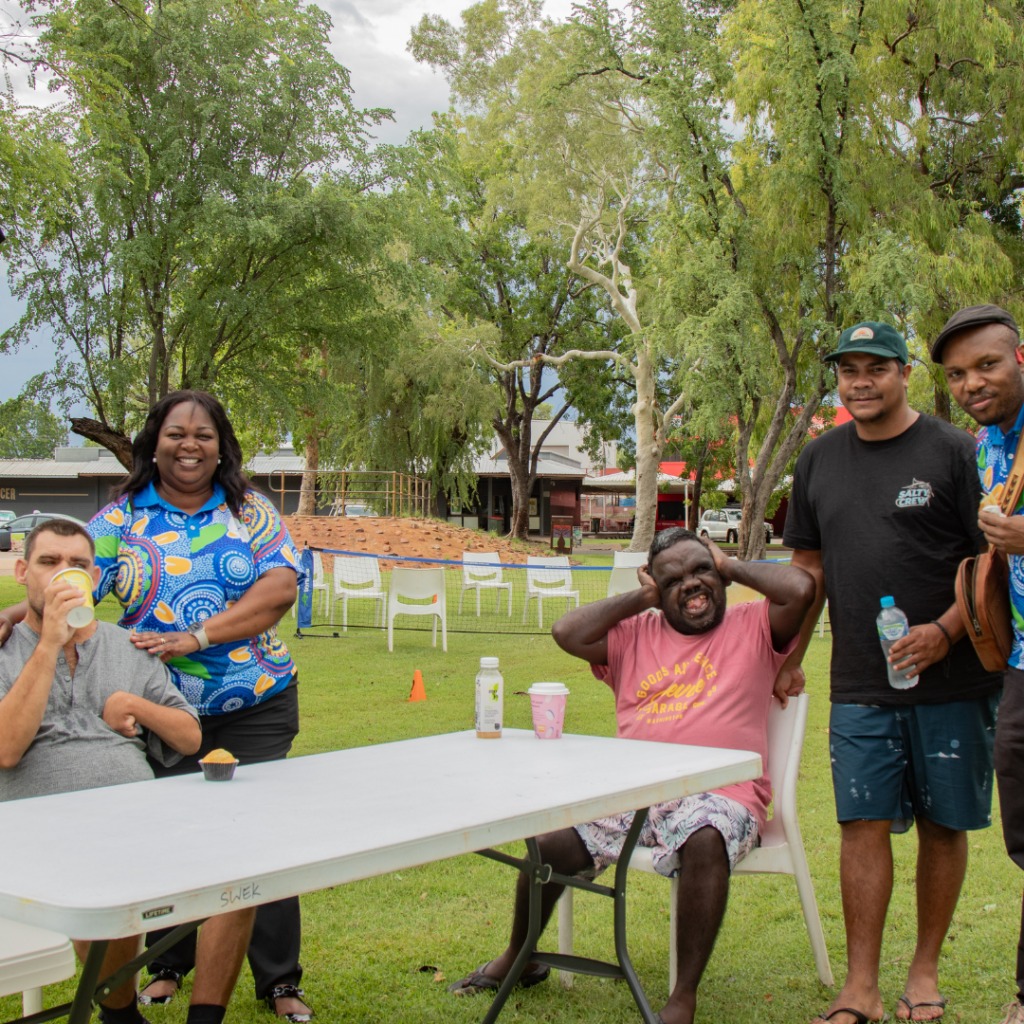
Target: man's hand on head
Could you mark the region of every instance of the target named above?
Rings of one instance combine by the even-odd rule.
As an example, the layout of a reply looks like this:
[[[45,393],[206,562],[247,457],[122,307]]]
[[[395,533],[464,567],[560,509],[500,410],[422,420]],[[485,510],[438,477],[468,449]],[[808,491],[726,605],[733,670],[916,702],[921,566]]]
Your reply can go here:
[[[1024,555],[1024,516],[1015,516],[1007,517],[982,510],[979,514],[978,524],[990,545],[1005,555]]]
[[[656,609],[661,608],[661,598],[660,591],[649,571],[649,565],[637,568],[637,575],[642,589],[649,598],[651,602],[649,607]]]
[[[119,690],[110,695],[104,705],[102,717],[104,722],[114,731],[128,738],[134,738],[139,734],[139,730],[134,712],[135,706],[135,700],[134,696],[124,691]]]
[[[724,582],[727,586],[731,582],[730,567],[730,560],[714,541],[709,538],[701,537],[701,542],[710,550],[714,563],[715,567]]]

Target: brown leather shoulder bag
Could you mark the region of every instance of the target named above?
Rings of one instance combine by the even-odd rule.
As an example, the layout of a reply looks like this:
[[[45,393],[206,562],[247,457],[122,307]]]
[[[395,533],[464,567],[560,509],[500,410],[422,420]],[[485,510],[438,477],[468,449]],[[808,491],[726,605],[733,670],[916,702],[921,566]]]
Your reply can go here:
[[[1009,569],[1006,557],[991,547],[987,552],[963,560],[958,568],[955,586],[956,603],[968,635],[984,668],[989,671],[1005,671],[1013,644],[1013,631],[1009,589]],[[1022,432],[1014,458],[1014,463],[1000,499],[999,507],[1005,516],[1011,515],[1024,488],[1024,432]]]

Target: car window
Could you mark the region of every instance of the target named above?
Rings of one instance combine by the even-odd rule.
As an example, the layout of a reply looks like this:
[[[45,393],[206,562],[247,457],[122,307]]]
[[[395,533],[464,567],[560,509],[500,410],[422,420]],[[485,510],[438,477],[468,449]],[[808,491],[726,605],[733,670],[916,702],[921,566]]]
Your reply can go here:
[[[23,516],[13,520],[6,527],[13,532],[28,532],[35,524],[38,517],[29,515],[31,516]]]

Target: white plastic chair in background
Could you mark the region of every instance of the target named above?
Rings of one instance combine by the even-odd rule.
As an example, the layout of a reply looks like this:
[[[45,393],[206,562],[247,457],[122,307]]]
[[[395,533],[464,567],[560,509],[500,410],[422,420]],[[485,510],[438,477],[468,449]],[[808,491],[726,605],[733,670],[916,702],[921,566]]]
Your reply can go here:
[[[646,566],[648,561],[648,554],[644,552],[617,551],[613,553],[613,566],[616,568],[629,568],[636,569]]]
[[[768,772],[773,781],[773,816],[768,822],[760,845],[737,864],[733,874],[772,873],[794,875],[819,980],[826,986],[832,986],[834,981],[797,818],[796,792],[810,696],[802,694],[791,699],[786,710],[773,698],[768,720]],[[571,956],[573,947],[573,889],[567,888],[559,901],[559,952]],[[676,980],[676,953],[678,878],[671,878],[670,885],[669,993],[674,989]],[[630,862],[630,868],[654,873],[651,849],[637,847]],[[562,972],[561,979],[564,987],[572,987],[572,975]]]
[[[828,602],[826,601],[822,609],[818,625],[820,638],[824,638],[826,625],[826,620],[828,620],[829,626],[829,630],[831,631]]]
[[[433,615],[432,646],[436,647],[437,631],[437,620],[441,620],[442,634],[442,651],[447,652],[445,581],[444,569],[439,567],[426,569],[396,568],[392,570],[387,607],[387,622],[388,650],[393,652],[393,622],[396,615]],[[420,601],[432,599],[430,604],[401,603],[399,598],[404,598],[408,601]]]
[[[637,576],[637,569],[629,567],[620,567],[616,566],[610,571],[606,597],[610,598],[617,595],[640,589],[641,584]]]
[[[312,552],[314,569],[313,578],[312,597],[314,602],[319,592],[321,614],[330,603],[330,586],[325,579],[322,557],[320,552]],[[293,618],[297,618],[298,599],[292,607]]]
[[[63,935],[4,919],[0,921],[0,997],[21,991],[24,1017],[43,1011],[42,988],[74,976],[77,966],[71,941]]]
[[[330,623],[334,624],[338,599],[341,599],[343,611],[343,631],[347,631],[347,606],[349,600],[372,599],[375,603],[374,627],[378,626],[378,618],[382,629],[387,595],[383,589],[378,559],[373,557],[341,556],[334,556],[333,581],[333,592],[330,602]]]
[[[526,575],[526,597],[524,602],[523,623],[525,625],[530,599],[536,599],[538,606],[538,628],[543,629],[543,603],[544,598],[566,597],[566,611],[569,611],[569,601],[575,600],[576,607],[579,608],[579,591],[572,589],[573,585],[568,556],[541,557],[528,555]]]
[[[502,591],[508,591],[508,615],[511,616],[512,594],[512,583],[503,581],[502,568],[494,563],[501,563],[500,552],[463,552],[463,578],[458,611],[461,615],[464,596],[467,589],[476,589],[476,615],[480,617],[481,590],[487,589],[496,591],[496,614],[500,613],[500,602]],[[481,566],[477,563],[488,563]]]

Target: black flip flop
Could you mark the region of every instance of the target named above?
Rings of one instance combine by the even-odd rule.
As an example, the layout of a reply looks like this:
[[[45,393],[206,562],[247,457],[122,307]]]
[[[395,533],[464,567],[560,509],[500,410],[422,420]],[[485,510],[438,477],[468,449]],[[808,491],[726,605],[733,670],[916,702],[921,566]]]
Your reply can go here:
[[[458,996],[475,995],[484,991],[497,991],[505,979],[493,977],[484,973],[490,961],[458,981],[447,987],[447,991]],[[520,977],[516,987],[528,988],[547,980],[550,974],[550,967],[541,965],[532,971],[524,972]]]
[[[905,993],[898,998],[898,1003],[903,1003],[908,1007],[909,1013],[908,1021],[913,1021],[917,1024],[929,1024],[933,1021],[938,1021],[943,1018],[945,1009],[947,1004],[945,997],[940,996],[939,1001],[924,1001],[916,1003],[912,1003],[906,993]],[[920,1018],[915,1021],[913,1015],[914,1010],[923,1007],[937,1007],[944,1011],[937,1016],[932,1018]]]

